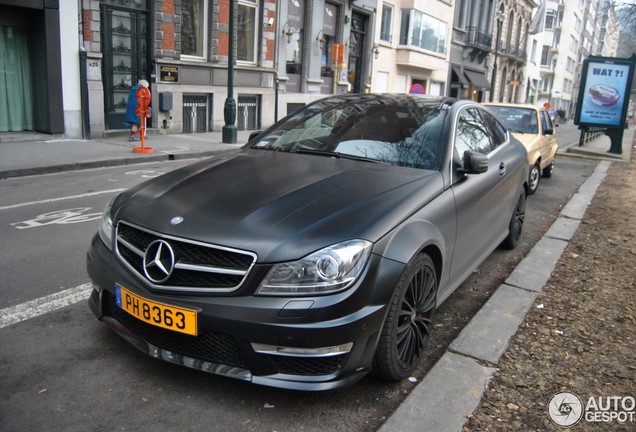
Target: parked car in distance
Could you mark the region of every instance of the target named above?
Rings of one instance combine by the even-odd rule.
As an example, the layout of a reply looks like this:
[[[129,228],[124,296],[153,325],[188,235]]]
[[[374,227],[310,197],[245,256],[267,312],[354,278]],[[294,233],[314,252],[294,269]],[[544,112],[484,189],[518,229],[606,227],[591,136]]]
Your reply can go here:
[[[488,107],[526,148],[528,152],[528,159],[530,167],[528,195],[534,194],[539,186],[541,176],[548,178],[552,176],[554,169],[554,160],[558,148],[554,129],[555,125],[546,108],[524,104],[484,103]]]
[[[298,390],[326,390],[351,384],[372,370],[385,379],[398,380],[410,376],[423,356],[433,328],[436,309],[499,244],[512,249],[519,241],[524,223],[528,172],[526,149],[481,105],[470,101],[412,95],[364,95],[333,96],[310,104],[251,139],[242,149],[189,165],[139,185],[118,195],[105,209],[101,225],[87,253],[87,268],[94,287],[88,304],[95,315],[133,345],[152,357],[192,368],[265,385]]]

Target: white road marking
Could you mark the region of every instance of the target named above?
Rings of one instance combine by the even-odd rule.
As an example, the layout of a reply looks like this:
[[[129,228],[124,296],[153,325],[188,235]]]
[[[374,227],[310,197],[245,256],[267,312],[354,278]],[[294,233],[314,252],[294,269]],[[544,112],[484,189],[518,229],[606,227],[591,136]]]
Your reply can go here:
[[[73,288],[68,289],[43,297],[14,306],[0,310],[0,329],[56,310],[76,303],[85,300],[89,297],[92,287],[92,283],[86,283]]]
[[[82,198],[104,194],[115,193],[123,192],[127,188],[120,188],[118,189],[108,190],[70,196],[54,198],[37,201],[28,202],[17,204],[5,206],[0,206],[0,210],[4,210],[22,207],[40,204]]]

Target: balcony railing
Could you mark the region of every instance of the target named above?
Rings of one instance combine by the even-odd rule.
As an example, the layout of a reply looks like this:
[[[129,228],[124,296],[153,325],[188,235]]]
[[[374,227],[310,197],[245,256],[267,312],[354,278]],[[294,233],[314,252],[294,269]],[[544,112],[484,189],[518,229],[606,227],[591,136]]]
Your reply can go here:
[[[505,41],[501,41],[499,45],[499,54],[507,56],[520,61],[527,62],[528,55],[526,50],[518,46],[516,46],[511,43],[510,45]]]
[[[486,51],[490,51],[492,44],[492,36],[476,27],[468,27],[467,30],[465,42],[467,45],[475,47],[482,49]]]

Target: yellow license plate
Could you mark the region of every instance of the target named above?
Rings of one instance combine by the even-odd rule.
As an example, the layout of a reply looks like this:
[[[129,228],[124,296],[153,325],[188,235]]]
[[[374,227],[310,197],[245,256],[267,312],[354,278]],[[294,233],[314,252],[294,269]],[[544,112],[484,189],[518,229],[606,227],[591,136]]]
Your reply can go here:
[[[123,310],[142,321],[152,325],[170,330],[195,336],[197,335],[197,313],[193,310],[151,301],[135,294],[120,285],[116,284],[116,293],[115,293],[117,305]]]

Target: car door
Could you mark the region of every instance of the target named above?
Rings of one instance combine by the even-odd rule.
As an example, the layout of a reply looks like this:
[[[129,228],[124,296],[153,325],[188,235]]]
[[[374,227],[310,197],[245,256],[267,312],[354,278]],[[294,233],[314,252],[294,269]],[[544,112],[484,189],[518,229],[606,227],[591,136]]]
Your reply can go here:
[[[542,141],[541,153],[542,159],[542,169],[549,164],[553,156],[555,146],[557,145],[556,141],[556,137],[554,134],[554,126],[551,118],[546,110],[540,110],[541,130],[540,132]]]
[[[510,218],[510,202],[518,190],[516,178],[509,175],[509,161],[513,160],[506,131],[493,116],[475,106],[460,111],[456,118],[454,139],[455,167],[460,165],[462,156],[466,150],[473,150],[488,156],[488,171],[481,174],[463,174],[455,169],[453,173],[452,188],[456,202],[457,216],[457,237],[451,267],[451,287],[461,281],[498,246],[505,236]]]

